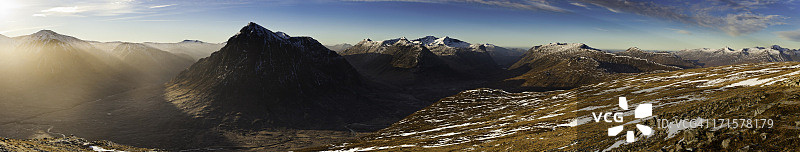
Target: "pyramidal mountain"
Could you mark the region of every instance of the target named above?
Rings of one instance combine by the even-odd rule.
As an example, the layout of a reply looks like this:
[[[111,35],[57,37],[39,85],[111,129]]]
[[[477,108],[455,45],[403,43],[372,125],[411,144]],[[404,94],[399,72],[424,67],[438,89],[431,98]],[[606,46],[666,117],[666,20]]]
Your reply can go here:
[[[774,45],[770,47],[759,47],[743,48],[738,50],[728,47],[717,49],[703,48],[682,50],[675,52],[676,55],[688,60],[692,60],[698,62],[701,66],[706,67],[737,64],[750,63],[773,62],[796,61],[800,61],[800,50],[796,50],[780,47],[782,46]]]
[[[695,68],[701,67],[694,62],[687,60],[685,60],[678,56],[672,53],[668,52],[650,52],[644,51],[636,47],[631,47],[625,51],[619,52],[614,53],[618,55],[629,56],[644,59],[658,63],[666,65],[679,67],[684,69]]]
[[[154,78],[159,82],[164,82],[170,79],[189,66],[194,63],[193,58],[186,56],[180,56],[139,43],[121,43],[114,48],[111,53],[126,63],[130,63],[129,65],[145,74]]]
[[[225,127],[244,128],[275,127],[284,127],[308,129],[342,129],[348,123],[368,120],[391,112],[383,108],[388,104],[368,99],[358,94],[366,93],[362,78],[345,58],[328,49],[311,37],[291,37],[286,33],[273,32],[257,24],[251,22],[228,40],[224,47],[207,58],[203,58],[167,83],[166,98],[186,113],[195,117],[218,121]]]
[[[609,53],[593,48],[581,43],[551,43],[551,44],[535,46],[528,51],[521,59],[509,68],[512,71],[518,76],[506,80],[505,83],[519,83],[509,85],[519,85],[523,87],[538,88],[572,88],[587,84],[602,82],[609,79],[613,76],[620,74],[629,74],[645,72],[680,70],[679,67],[665,65],[643,59],[627,56],[621,56]]]

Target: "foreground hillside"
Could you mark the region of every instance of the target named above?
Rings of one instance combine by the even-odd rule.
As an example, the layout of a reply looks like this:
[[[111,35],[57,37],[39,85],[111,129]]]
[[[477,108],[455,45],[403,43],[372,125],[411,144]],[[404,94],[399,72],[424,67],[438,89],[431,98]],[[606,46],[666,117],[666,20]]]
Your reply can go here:
[[[800,78],[800,63],[792,62],[747,64],[675,71],[666,73],[642,74],[580,87],[574,89],[545,92],[534,92],[512,93],[494,89],[483,89],[469,90],[443,99],[429,107],[419,111],[387,128],[358,140],[309,150],[367,151],[372,150],[399,151],[540,151],[574,151],[605,150],[618,151],[699,150],[704,151],[739,150],[790,151],[794,145],[800,144],[800,110],[798,106],[800,102]],[[739,125],[731,123],[726,124],[718,122],[713,125],[698,125],[686,127],[671,126],[677,124],[684,124],[692,119],[698,120],[737,119],[758,120],[756,124],[742,128],[746,123]],[[624,112],[624,122],[605,122],[602,117],[597,123],[593,115],[600,112]],[[608,127],[625,126],[623,131],[635,131],[635,142],[627,144],[625,133],[615,136],[608,136]],[[633,109],[644,103],[653,104],[652,116],[641,118],[633,118]],[[630,110],[622,110],[618,103],[618,97],[627,97]],[[649,126],[653,131],[651,135],[647,136],[634,124]],[[655,119],[668,119],[671,127],[661,128]]]
[[[61,138],[42,139],[22,140],[0,138],[0,151],[11,151],[13,152],[20,151],[59,152],[91,151],[159,151],[155,149],[151,149],[139,148],[122,145],[107,141],[89,141],[81,138],[73,137],[65,137]]]

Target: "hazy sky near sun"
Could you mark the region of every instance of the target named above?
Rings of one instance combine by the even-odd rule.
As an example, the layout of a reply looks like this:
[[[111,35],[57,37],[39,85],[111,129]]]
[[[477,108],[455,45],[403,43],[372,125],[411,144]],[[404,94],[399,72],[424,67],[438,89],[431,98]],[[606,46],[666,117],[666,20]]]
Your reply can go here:
[[[623,49],[634,46],[649,50],[675,50],[691,48],[706,48],[767,46],[775,44],[791,48],[800,48],[800,0],[666,0],[650,1],[628,0],[302,0],[134,0],[0,0],[0,34],[12,37],[30,34],[43,29],[48,29],[85,40],[141,42],[178,42],[185,39],[194,39],[210,42],[224,42],[250,21],[255,22],[273,31],[282,31],[293,36],[311,36],[325,44],[356,43],[366,38],[381,40],[403,37],[416,38],[431,35],[440,37],[448,36],[473,43],[488,43],[510,47],[527,47],[555,42],[568,42],[585,43],[592,47],[604,49]]]

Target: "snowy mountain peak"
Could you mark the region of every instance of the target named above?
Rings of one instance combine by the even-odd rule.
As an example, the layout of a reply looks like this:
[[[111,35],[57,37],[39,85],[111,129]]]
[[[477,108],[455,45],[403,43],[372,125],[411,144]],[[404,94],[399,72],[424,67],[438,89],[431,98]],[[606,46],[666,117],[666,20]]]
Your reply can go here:
[[[361,41],[372,41],[372,40],[368,38],[363,40]]]
[[[32,35],[59,35],[59,34],[51,30],[41,30],[37,32]]]
[[[732,48],[725,46],[727,47],[722,48],[723,51],[730,51],[731,52],[736,51],[736,50]]]
[[[632,47],[628,49],[627,48],[626,52],[644,52],[642,50],[637,47]]]
[[[434,36],[428,36],[414,40],[416,42],[427,45],[430,44],[434,43],[438,38]]]
[[[283,37],[288,35],[281,36],[253,22],[249,22],[247,26],[243,27],[234,37],[242,36],[249,37],[264,37],[271,40],[285,40],[287,39]]]
[[[778,45],[772,45],[771,48],[777,50],[789,50],[786,48],[784,48]]]
[[[30,35],[15,37],[15,41],[18,41],[22,43],[43,43],[58,42],[65,43],[68,45],[84,49],[90,49],[94,47],[87,42],[74,37],[60,34],[50,30],[42,30],[37,32]]]
[[[62,35],[50,30],[41,30],[41,31],[31,34],[30,36],[39,40],[52,39],[60,39],[58,40],[65,39],[75,39],[75,38],[70,36]],[[65,40],[64,42],[66,42]]]
[[[427,44],[425,45],[432,46],[442,45],[444,46],[460,48],[467,48],[472,44],[456,39],[450,38],[449,36],[445,36],[445,37],[437,39],[431,44]]]

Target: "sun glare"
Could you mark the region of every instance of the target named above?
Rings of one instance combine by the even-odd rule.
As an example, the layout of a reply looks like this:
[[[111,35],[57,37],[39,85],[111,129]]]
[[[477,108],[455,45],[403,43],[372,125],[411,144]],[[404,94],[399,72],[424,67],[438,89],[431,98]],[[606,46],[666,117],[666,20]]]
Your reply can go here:
[[[5,20],[7,20],[11,15],[15,9],[19,8],[22,6],[15,0],[0,0],[0,19]]]

